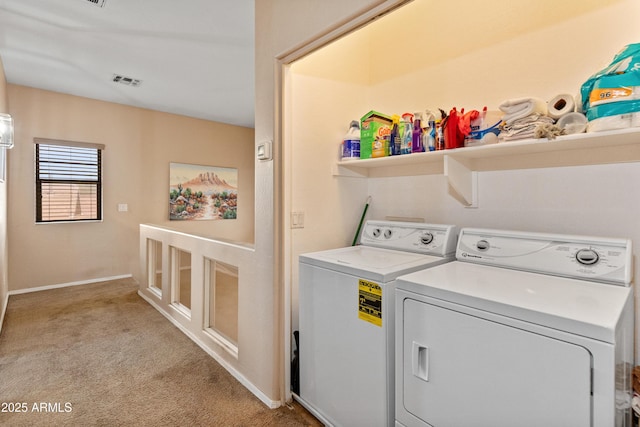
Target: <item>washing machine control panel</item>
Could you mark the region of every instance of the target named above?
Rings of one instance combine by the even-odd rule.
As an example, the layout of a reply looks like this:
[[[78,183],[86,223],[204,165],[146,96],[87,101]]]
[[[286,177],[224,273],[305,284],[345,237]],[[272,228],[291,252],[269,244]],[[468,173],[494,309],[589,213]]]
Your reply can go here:
[[[460,234],[456,255],[457,259],[461,261],[525,270],[539,273],[591,280],[628,286],[631,280],[632,260],[631,240],[621,239],[607,239],[595,237],[516,232],[480,229],[463,229]]]
[[[360,243],[364,245],[441,256],[449,256],[455,252],[457,237],[457,228],[452,225],[429,224],[421,223],[389,221],[376,221],[370,220],[365,223],[360,238]]]

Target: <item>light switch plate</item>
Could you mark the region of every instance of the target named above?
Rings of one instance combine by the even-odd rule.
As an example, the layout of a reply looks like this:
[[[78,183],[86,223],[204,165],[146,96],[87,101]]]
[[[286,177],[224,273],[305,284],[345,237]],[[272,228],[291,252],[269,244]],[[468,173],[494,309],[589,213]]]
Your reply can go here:
[[[258,160],[270,160],[272,157],[272,141],[263,141],[258,144],[257,151],[257,156]]]
[[[293,229],[304,228],[304,212],[292,212],[291,215],[291,228]]]

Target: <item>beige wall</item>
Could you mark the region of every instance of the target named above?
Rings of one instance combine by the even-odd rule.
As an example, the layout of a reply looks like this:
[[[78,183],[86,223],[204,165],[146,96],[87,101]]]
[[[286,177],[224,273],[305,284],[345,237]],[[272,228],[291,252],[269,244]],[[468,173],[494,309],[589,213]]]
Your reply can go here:
[[[8,299],[8,260],[7,237],[7,181],[0,183],[0,328],[1,328]],[[0,60],[0,112],[9,113],[8,97],[7,92],[7,85],[1,57]]]
[[[12,151],[8,179],[9,184],[8,237],[11,254],[9,258],[9,289],[14,290],[84,281],[129,274],[139,279],[138,239],[140,223],[153,223],[207,236],[244,242],[253,242],[254,207],[253,202],[253,129],[238,127],[19,86],[9,85],[10,111],[16,123],[15,135],[16,145]],[[103,160],[103,221],[94,223],[34,224],[34,137],[91,142],[105,145]],[[179,162],[239,168],[239,214],[237,220],[196,222],[187,224],[168,221],[169,162]],[[128,203],[128,212],[117,212],[119,203]]]

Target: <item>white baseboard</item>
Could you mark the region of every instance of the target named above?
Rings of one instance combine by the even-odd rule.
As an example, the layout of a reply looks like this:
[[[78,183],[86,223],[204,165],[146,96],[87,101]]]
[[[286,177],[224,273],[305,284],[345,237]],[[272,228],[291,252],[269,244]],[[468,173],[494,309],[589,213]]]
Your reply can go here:
[[[0,333],[2,330],[3,322],[5,317],[6,311],[8,304],[9,294],[7,294],[4,299],[3,304],[2,308],[1,306],[0,325]]]
[[[272,410],[281,406],[281,402],[272,400],[267,396],[245,377],[226,361],[222,358],[183,325],[172,317],[160,306],[152,299],[139,290],[138,293],[141,297],[163,315],[175,326],[200,347],[233,376],[246,388]]]
[[[8,295],[15,295],[54,289],[74,286],[90,284],[99,282],[115,280],[132,277],[132,274],[124,274],[126,275],[121,275],[87,280],[50,285],[38,287],[22,289],[14,290],[8,292]]]

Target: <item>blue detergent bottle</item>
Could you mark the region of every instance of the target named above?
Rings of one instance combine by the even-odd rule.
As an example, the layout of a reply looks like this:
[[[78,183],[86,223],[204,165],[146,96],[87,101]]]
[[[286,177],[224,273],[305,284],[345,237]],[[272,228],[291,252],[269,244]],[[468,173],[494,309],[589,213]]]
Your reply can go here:
[[[413,134],[413,114],[409,113],[404,113],[402,116],[402,122],[403,132],[401,144],[401,150],[400,154],[412,154]]]
[[[436,151],[436,127],[435,114],[427,109],[424,114],[422,118],[423,132],[423,151]]]
[[[350,122],[350,127],[347,133],[343,139],[341,146],[341,159],[344,160],[360,159],[360,131],[359,122],[355,120]]]

